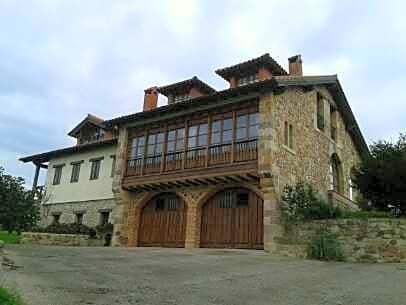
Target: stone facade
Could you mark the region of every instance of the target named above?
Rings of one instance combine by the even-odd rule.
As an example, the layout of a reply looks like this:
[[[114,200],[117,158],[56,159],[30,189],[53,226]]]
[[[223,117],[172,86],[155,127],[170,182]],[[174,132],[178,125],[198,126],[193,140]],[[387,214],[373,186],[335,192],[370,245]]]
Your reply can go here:
[[[76,213],[83,213],[83,224],[90,227],[94,227],[100,224],[100,212],[105,211],[110,213],[110,222],[114,224],[115,210],[115,201],[113,197],[112,199],[98,200],[75,202],[62,203],[54,204],[42,204],[40,209],[41,219],[40,226],[46,226],[52,223],[55,214],[60,214],[59,223],[74,223],[76,218]]]
[[[92,239],[88,237],[90,236],[85,235],[61,234],[39,233],[27,232],[23,232],[22,235],[21,243],[26,244],[42,245],[61,246],[103,246],[103,240],[99,239]]]
[[[343,250],[345,260],[356,262],[406,262],[406,219],[369,219],[365,220],[355,219],[343,219],[341,220],[331,220],[307,222],[290,226],[283,239],[279,239],[276,244],[276,248],[275,252],[281,254],[289,256],[303,257],[307,257],[307,248],[314,235],[321,231],[336,234]]]

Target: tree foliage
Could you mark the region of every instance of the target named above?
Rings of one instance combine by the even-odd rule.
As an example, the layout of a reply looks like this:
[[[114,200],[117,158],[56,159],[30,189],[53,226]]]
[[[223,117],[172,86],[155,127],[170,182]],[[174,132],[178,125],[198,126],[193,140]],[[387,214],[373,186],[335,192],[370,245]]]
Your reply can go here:
[[[5,173],[4,169],[0,166],[0,225],[6,230],[10,232],[15,231],[20,232],[28,229],[35,225],[39,217],[39,206],[37,201],[35,200],[32,191],[27,191],[24,187],[24,179],[20,177],[14,177]]]
[[[313,188],[311,185],[300,182],[293,186],[286,185],[281,198],[281,210],[285,219],[289,221],[315,220],[320,219],[332,219],[341,217],[342,213],[341,209],[325,202]]]
[[[406,134],[401,134],[397,142],[380,141],[373,144],[370,148],[371,154],[363,159],[360,167],[355,176],[355,184],[366,199],[370,201],[374,209],[382,211],[388,211],[393,210],[406,216]]]

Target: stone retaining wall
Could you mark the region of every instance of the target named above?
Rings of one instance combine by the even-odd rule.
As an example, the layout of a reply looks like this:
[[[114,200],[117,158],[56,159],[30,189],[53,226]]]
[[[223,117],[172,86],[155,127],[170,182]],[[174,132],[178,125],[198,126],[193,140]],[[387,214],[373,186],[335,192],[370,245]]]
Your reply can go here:
[[[99,239],[92,239],[88,237],[90,236],[84,235],[62,234],[39,233],[29,232],[23,232],[22,235],[21,243],[26,244],[44,245],[65,246],[103,246],[103,240]]]
[[[286,229],[285,237],[278,240],[276,252],[283,255],[301,257],[307,257],[307,249],[310,242],[315,235],[321,231],[336,234],[341,245],[344,255],[346,261],[359,262],[406,262],[406,219],[341,219],[339,220],[328,220],[307,222],[293,225],[289,225]]]

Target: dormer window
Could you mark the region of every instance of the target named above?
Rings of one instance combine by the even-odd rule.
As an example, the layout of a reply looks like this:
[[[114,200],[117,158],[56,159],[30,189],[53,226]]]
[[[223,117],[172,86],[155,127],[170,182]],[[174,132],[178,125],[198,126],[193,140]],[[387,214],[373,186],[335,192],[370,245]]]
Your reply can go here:
[[[190,95],[188,94],[180,94],[182,95],[178,95],[174,96],[174,103],[179,102],[186,100],[190,98]]]
[[[239,78],[237,84],[239,85],[237,86],[241,86],[253,83],[259,81],[258,76],[257,74],[254,74]]]

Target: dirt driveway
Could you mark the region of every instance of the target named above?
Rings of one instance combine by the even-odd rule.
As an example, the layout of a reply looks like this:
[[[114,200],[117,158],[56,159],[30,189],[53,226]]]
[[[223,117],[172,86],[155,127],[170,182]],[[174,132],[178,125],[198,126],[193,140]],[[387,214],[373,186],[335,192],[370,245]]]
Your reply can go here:
[[[197,250],[144,248],[89,248],[14,246],[6,249],[10,258],[21,267],[15,270],[0,271],[0,283],[18,289],[28,305],[129,304],[165,304],[188,305],[197,304],[246,305],[250,304],[295,305],[341,304],[346,305],[406,305],[406,264],[384,264],[378,265],[364,264],[330,263],[274,257],[261,251],[221,250],[195,249]]]

